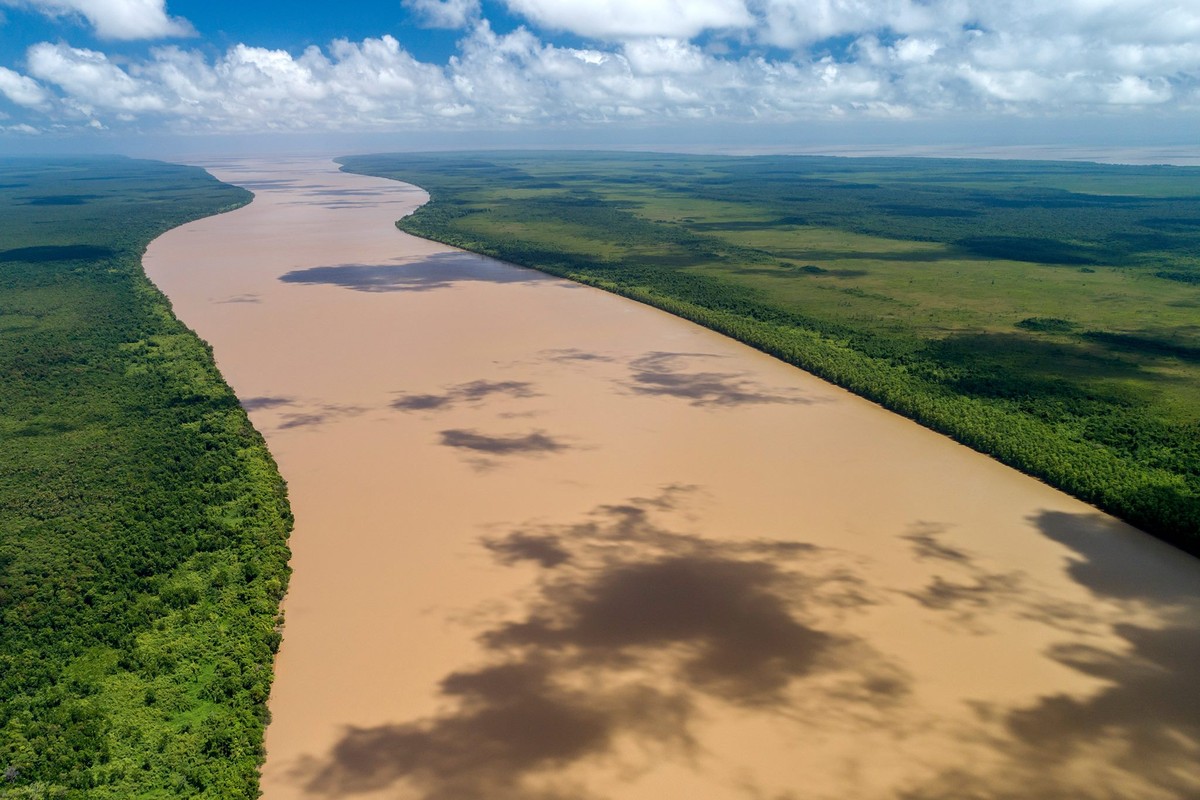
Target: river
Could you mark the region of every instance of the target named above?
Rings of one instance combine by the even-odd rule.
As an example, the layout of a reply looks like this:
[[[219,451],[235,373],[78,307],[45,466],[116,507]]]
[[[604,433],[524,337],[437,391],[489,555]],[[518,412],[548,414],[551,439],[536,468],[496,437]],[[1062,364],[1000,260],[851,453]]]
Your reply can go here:
[[[250,206],[173,229],[150,245],[144,264],[181,319],[213,346],[217,364],[264,435],[288,484],[296,522],[284,637],[276,665],[263,785],[266,800],[357,798],[532,800],[903,798],[1180,798],[1200,796],[1200,562],[1065,495],[820,380],[698,326],[616,296],[407,236],[392,224],[427,198],[416,186],[339,172],[328,160],[293,160],[205,163],[211,174],[257,193]]]

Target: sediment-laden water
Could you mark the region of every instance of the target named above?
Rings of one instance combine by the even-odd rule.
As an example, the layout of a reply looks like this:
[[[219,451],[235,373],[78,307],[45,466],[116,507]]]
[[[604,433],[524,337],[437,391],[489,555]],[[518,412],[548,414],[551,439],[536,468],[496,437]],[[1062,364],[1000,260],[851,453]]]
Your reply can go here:
[[[218,364],[265,436],[288,482],[296,519],[292,584],[273,694],[263,784],[266,799],[391,798],[519,800],[673,798],[1179,798],[1200,796],[1200,563],[1060,493],[782,363],[679,319],[617,297],[404,235],[392,223],[426,199],[414,186],[338,172],[331,162],[295,161],[208,164],[215,176],[257,192],[251,206],[174,229],[153,243],[144,263],[181,318],[213,345]]]

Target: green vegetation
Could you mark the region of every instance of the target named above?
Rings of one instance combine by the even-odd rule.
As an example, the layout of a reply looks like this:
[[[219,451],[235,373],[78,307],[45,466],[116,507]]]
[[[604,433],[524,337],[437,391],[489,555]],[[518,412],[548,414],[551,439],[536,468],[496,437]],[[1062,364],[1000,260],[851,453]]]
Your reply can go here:
[[[430,191],[431,202],[397,224],[406,231],[623,294],[695,321],[820,375],[1097,505],[1196,554],[1200,552],[1200,171],[1191,169],[1066,163],[920,159],[852,159],[801,157],[702,157],[654,154],[496,153],[362,156],[341,159],[349,171],[409,181]]]
[[[147,242],[173,226],[248,202],[249,192],[219,183],[199,169],[150,162],[113,159],[0,160],[0,502],[0,798],[255,798],[271,667],[278,640],[278,605],[286,585],[290,520],[285,491],[272,459],[216,368],[205,345],[172,316],[168,303],[143,275],[140,258]]]

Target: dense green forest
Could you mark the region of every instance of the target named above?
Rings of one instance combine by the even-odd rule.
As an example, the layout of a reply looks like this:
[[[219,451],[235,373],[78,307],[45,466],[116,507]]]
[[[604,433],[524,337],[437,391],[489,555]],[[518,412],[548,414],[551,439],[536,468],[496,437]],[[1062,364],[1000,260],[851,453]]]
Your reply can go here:
[[[140,260],[148,241],[176,225],[249,202],[248,191],[221,184],[199,169],[135,159],[0,159],[0,501],[0,798],[257,798],[267,698],[279,633],[278,605],[288,581],[290,511],[274,461],[219,373],[205,344],[173,317],[167,301],[144,276]]]
[[[684,156],[678,154],[523,153],[357,155],[339,160],[350,171],[408,181],[429,190],[431,202],[397,224],[408,232],[607,289],[678,314],[802,367],[1103,508],[1193,553],[1200,553],[1200,169],[1072,163],[938,159]]]

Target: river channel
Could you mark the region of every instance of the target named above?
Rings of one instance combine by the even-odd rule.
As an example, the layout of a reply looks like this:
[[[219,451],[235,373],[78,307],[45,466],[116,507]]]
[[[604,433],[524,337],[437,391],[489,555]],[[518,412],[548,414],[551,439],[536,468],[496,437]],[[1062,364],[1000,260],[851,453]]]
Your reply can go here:
[[[750,348],[633,301],[402,234],[392,223],[427,199],[416,186],[339,172],[328,160],[205,163],[214,176],[257,193],[250,206],[173,229],[150,245],[144,265],[182,320],[213,346],[216,360],[281,466],[295,514],[293,573],[271,700],[263,785],[266,799],[583,800],[698,799],[1184,798],[1200,796],[1200,562],[1034,480]]]

